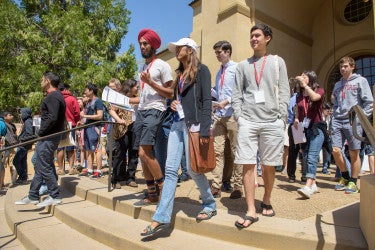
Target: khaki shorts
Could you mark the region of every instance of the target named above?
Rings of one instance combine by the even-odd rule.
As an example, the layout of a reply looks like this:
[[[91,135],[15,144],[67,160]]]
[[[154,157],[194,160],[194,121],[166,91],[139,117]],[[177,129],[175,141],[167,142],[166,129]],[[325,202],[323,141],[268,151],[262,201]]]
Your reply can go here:
[[[238,120],[238,138],[234,163],[239,164],[257,164],[257,153],[259,149],[260,161],[261,165],[274,166],[282,165],[282,158],[284,146],[284,139],[286,123],[283,120],[279,119],[273,122],[264,123],[252,122],[240,117]]]

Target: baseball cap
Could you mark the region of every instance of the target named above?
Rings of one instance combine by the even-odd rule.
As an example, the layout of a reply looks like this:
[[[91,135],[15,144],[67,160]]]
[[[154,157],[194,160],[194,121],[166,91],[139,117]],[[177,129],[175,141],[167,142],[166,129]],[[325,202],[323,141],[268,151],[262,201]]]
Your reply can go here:
[[[188,46],[194,49],[195,52],[197,52],[198,46],[195,41],[189,38],[182,38],[176,42],[170,42],[168,45],[168,49],[173,53],[175,53],[176,49],[176,46]]]

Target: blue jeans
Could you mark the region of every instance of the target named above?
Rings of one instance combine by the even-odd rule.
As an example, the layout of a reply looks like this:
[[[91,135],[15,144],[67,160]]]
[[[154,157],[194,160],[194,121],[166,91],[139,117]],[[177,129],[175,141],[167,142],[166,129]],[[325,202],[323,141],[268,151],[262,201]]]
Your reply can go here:
[[[324,140],[324,134],[322,130],[318,129],[315,130],[319,132],[318,133],[317,135],[314,134],[312,129],[307,129],[306,133],[307,143],[307,147],[308,147],[304,152],[304,160],[307,164],[307,170],[306,177],[309,178],[316,179],[317,163],[318,165],[319,154],[323,144]]]
[[[51,138],[51,139],[39,141],[36,146],[35,153],[33,157],[35,160],[34,169],[35,167],[35,174],[32,180],[30,187],[29,194],[29,198],[33,200],[39,200],[39,190],[44,181],[45,182],[52,198],[61,198],[60,195],[56,177],[55,173],[55,168],[53,163],[54,159],[54,151],[57,149],[60,138]]]
[[[330,165],[331,159],[331,155],[324,146],[322,149],[323,155],[323,169],[328,169]]]
[[[27,180],[28,176],[27,171],[28,166],[27,165],[27,155],[28,151],[26,148],[22,147],[17,147],[15,156],[13,161],[13,165],[14,165],[17,171],[19,177],[17,178],[20,180]]]
[[[155,143],[154,150],[154,154],[159,164],[163,174],[164,177],[165,175],[165,168],[167,156],[167,151],[168,139],[173,121],[173,117],[174,113],[171,109],[167,109],[165,116],[159,129],[158,130]]]
[[[181,161],[181,174],[184,175],[188,175],[187,165],[186,162],[186,155],[185,150],[184,150]]]
[[[170,223],[173,209],[175,192],[177,184],[179,166],[181,162],[183,152],[184,148],[187,156],[189,154],[188,135],[188,131],[184,121],[173,122],[168,141],[168,152],[165,171],[165,179],[162,193],[160,201],[152,220],[161,223]],[[198,187],[201,195],[203,210],[212,211],[216,209],[216,203],[211,191],[208,181],[205,175],[203,174],[194,173],[191,169],[190,164],[190,158],[186,156],[186,164],[190,175]]]

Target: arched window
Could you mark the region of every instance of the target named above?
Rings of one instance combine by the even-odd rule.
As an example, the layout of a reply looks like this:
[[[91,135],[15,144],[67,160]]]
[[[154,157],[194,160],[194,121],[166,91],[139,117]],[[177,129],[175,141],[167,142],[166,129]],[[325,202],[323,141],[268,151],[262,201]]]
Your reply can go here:
[[[348,22],[352,23],[356,23],[361,21],[367,17],[370,13],[372,9],[372,0],[351,0],[346,6],[344,10],[344,17]]]
[[[357,59],[356,60],[356,69],[357,73],[361,75],[366,78],[370,85],[372,91],[375,83],[375,57],[373,56],[371,57],[361,57]]]

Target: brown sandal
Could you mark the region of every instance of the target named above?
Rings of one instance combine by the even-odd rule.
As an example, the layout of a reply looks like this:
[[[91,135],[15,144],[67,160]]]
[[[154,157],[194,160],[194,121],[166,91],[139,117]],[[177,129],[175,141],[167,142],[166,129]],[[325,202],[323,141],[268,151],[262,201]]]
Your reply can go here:
[[[262,202],[261,205],[262,211],[262,215],[267,217],[271,217],[275,216],[275,213],[273,209],[272,205],[268,205]],[[272,213],[268,214],[267,213],[263,213],[264,208],[266,210],[272,210]]]
[[[57,170],[56,171],[57,175],[65,175],[66,174],[64,170],[59,169]]]

